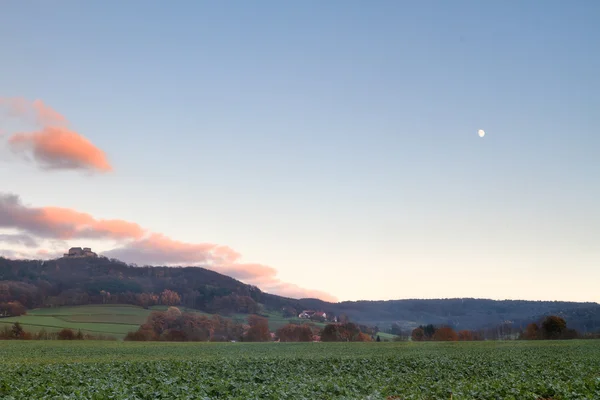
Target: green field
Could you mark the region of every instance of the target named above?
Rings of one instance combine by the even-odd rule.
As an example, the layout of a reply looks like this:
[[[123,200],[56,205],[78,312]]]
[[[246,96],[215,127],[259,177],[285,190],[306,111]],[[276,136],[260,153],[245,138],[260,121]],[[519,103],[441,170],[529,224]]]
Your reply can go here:
[[[124,305],[90,305],[82,306],[47,308],[28,310],[27,315],[0,319],[0,328],[7,324],[11,325],[17,321],[21,323],[26,331],[37,332],[43,329],[49,332],[55,331],[65,328],[70,328],[94,335],[109,335],[119,338],[124,337],[128,332],[137,330],[139,326],[144,322],[151,311],[140,307]]]
[[[386,399],[389,395],[396,399],[451,399],[455,400],[520,399],[600,399],[600,340],[548,342],[374,343],[146,343],[91,341],[8,341],[0,343],[0,399],[285,399]]]

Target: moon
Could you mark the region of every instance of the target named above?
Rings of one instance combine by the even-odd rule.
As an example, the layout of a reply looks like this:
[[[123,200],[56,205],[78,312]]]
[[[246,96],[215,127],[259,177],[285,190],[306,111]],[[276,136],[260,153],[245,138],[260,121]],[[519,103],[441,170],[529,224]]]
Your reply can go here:
[[[485,131],[481,129],[478,130],[478,134],[482,139],[485,135]]]

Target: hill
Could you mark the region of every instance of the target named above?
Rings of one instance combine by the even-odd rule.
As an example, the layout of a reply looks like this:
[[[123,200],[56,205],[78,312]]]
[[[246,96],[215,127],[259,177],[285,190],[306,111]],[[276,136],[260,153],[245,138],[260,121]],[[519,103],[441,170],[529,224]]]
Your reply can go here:
[[[519,327],[548,314],[563,314],[570,326],[585,332],[600,330],[600,305],[596,303],[577,303],[573,302],[475,299],[415,299],[380,301],[352,301],[330,303],[315,299],[293,299],[266,293],[254,286],[245,284],[235,279],[201,267],[143,267],[131,266],[117,260],[104,258],[64,258],[50,261],[30,260],[11,260],[0,257],[0,307],[5,306],[4,312],[0,308],[0,315],[12,315],[6,312],[6,303],[18,301],[28,309],[88,305],[102,305],[129,304],[146,311],[154,307],[172,300],[160,296],[166,289],[178,294],[177,304],[186,308],[240,318],[246,314],[259,312],[270,317],[272,326],[284,324],[305,309],[325,311],[329,317],[345,315],[358,323],[379,326],[381,330],[389,330],[394,324],[404,330],[423,324],[447,324],[459,329],[478,329],[492,327],[510,320]],[[29,311],[31,317],[42,317],[42,311]],[[116,333],[120,330],[111,328]]]

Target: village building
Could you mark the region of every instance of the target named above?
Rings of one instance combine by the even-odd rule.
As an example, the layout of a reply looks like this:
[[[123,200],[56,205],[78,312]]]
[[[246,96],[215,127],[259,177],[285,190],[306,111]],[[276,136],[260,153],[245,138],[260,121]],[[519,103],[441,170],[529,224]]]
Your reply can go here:
[[[326,319],[327,317],[326,313],[321,311],[308,310],[305,310],[297,316],[302,319],[321,318]]]

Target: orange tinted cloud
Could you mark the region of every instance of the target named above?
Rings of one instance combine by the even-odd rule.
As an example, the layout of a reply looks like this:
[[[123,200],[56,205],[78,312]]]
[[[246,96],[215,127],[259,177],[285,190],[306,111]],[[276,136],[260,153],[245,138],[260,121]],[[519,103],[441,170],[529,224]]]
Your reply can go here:
[[[111,171],[112,168],[107,159],[105,153],[90,142],[89,140],[75,132],[63,127],[47,127],[39,131],[27,133],[17,133],[9,137],[8,142],[13,151],[29,151],[37,162],[44,168],[49,169],[90,169],[105,172]]]
[[[11,115],[20,117],[33,121],[42,127],[43,129],[32,132],[14,134],[7,139],[12,151],[26,152],[32,155],[34,160],[44,169],[84,169],[107,172],[112,170],[105,153],[83,136],[67,127],[68,123],[66,118],[53,109],[47,106],[40,100],[30,102],[21,98],[0,98],[0,106]]]
[[[230,247],[211,243],[188,243],[172,239],[162,234],[149,232],[136,223],[123,220],[95,218],[89,214],[70,209],[58,207],[29,207],[23,204],[18,196],[0,193],[0,228],[16,229],[33,236],[66,240],[83,238],[94,239],[111,239],[121,243],[120,247],[102,253],[106,256],[117,258],[123,261],[145,265],[198,265],[257,286],[267,292],[295,298],[307,297],[318,298],[329,301],[336,301],[335,297],[320,291],[305,289],[293,284],[282,282],[277,277],[277,270],[269,266],[253,263],[239,263],[241,255]],[[26,240],[26,234],[16,237],[6,237],[6,241]],[[38,254],[48,257],[48,253],[43,252]]]
[[[88,214],[65,208],[53,207],[45,207],[37,208],[24,206],[18,196],[9,194],[0,194],[0,227],[20,229],[41,237],[65,239],[82,238],[103,238],[119,240],[141,238],[145,232],[138,224],[121,220],[114,220],[96,219]]]

